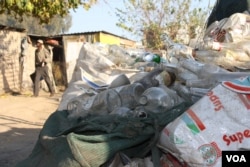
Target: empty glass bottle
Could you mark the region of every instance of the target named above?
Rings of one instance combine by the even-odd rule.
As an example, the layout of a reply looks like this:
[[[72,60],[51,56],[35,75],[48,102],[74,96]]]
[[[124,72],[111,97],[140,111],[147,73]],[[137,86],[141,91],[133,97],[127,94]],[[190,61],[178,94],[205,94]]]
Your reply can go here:
[[[90,113],[102,114],[106,114],[111,112],[117,108],[122,107],[126,107],[130,109],[134,109],[139,103],[138,102],[139,98],[144,91],[145,90],[142,84],[138,83],[134,83],[132,84],[131,84],[115,88],[106,90],[99,93],[86,99],[82,104],[82,110],[87,111]]]
[[[135,83],[139,83],[143,85],[145,89],[145,90],[151,87],[154,87],[159,86],[159,82],[156,78],[156,76],[160,74],[160,73],[164,70],[160,68],[156,68],[154,69],[148,73],[144,77],[139,80],[135,81]]]
[[[161,35],[161,39],[164,43],[167,50],[169,59],[177,58],[182,57],[194,60],[193,53],[193,51],[194,49],[188,46],[178,43],[173,42],[168,36],[165,32],[164,34]],[[175,59],[174,61],[176,61]]]
[[[216,41],[210,40],[206,40],[205,42],[204,40],[203,48],[207,50],[213,50],[220,51],[225,48],[227,48],[231,45],[227,43],[214,42]]]
[[[193,99],[193,97],[197,97],[195,98],[198,99],[204,96],[210,89],[201,88],[193,87],[189,87],[186,85],[184,85],[178,82],[175,82],[172,88],[186,101],[191,102],[196,102]]]
[[[201,69],[204,64],[204,63],[199,62],[195,60],[187,59],[182,59],[179,63],[180,66],[188,70],[189,70],[194,73],[197,74],[199,73],[199,69],[200,71]]]
[[[144,106],[144,107],[146,111],[155,112],[159,112],[164,111],[167,109],[169,109],[175,106],[175,101],[173,97],[170,95],[173,95],[168,93],[161,87],[153,87],[149,88],[144,92],[139,100],[139,103]]]

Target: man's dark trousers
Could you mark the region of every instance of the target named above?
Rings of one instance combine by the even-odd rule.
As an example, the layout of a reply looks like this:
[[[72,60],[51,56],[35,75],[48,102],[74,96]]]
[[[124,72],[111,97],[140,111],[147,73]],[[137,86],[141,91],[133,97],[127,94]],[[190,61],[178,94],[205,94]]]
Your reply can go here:
[[[49,89],[50,93],[54,94],[53,93],[55,92],[52,86],[52,83],[49,77],[48,68],[48,66],[46,65],[42,67],[43,66],[40,66],[36,67],[36,74],[35,78],[34,91],[34,96],[38,96],[40,87],[40,80],[42,76],[45,81]]]

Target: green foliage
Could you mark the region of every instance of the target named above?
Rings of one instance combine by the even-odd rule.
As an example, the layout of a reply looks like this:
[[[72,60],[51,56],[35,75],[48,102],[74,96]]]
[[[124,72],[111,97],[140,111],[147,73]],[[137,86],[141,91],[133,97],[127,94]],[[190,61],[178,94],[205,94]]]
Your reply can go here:
[[[48,35],[54,35],[62,33],[67,32],[71,26],[72,22],[72,18],[71,15],[67,15],[64,17],[57,15],[52,18],[50,24],[44,24],[46,23],[41,24],[39,20],[40,19],[35,18],[31,16],[24,15],[22,18],[22,21],[18,21],[14,16],[10,16],[7,14],[1,14],[0,17],[0,23],[11,27],[17,27],[26,29],[29,34]]]
[[[91,6],[92,4],[96,3],[97,0],[0,0],[0,14],[2,14],[6,12],[10,15],[14,16],[18,19],[22,20],[24,15],[32,16],[38,18],[40,21],[40,23],[49,23],[53,17],[58,15],[62,16],[66,16],[69,12],[70,9],[75,9],[79,7],[79,6],[83,6],[87,11]]]
[[[163,32],[156,24],[152,23],[152,24],[145,28],[144,31],[146,39],[146,41],[148,48],[157,49],[161,48],[162,46],[163,48],[162,43],[160,37],[161,33]]]
[[[206,19],[206,15],[208,14],[209,8],[203,8],[205,9],[198,8],[198,4],[194,7],[196,8],[192,8],[191,3],[201,4],[202,2],[199,0],[136,0],[123,0],[124,5],[124,9],[116,9],[116,15],[119,19],[118,26],[139,36],[143,37],[143,42],[147,47],[155,49],[160,49],[163,45],[159,37],[162,33],[166,32],[173,41],[180,42],[181,39],[178,38],[178,33],[180,29],[186,29],[190,37],[192,38],[196,36],[198,27],[203,27],[205,23]]]

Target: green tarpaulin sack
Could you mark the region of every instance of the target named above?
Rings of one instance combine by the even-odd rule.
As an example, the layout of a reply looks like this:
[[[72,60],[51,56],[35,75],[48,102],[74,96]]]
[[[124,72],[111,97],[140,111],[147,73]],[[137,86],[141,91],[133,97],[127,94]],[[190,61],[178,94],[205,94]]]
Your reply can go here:
[[[67,111],[57,111],[50,115],[40,133],[36,144],[32,152],[29,157],[17,164],[17,167],[98,167],[114,157],[117,152],[121,152],[131,158],[142,158],[149,154],[154,147],[155,149],[159,134],[164,127],[184,112],[191,104],[183,103],[169,110],[158,113],[148,113],[147,117],[142,118],[128,117],[124,117],[117,115],[90,115],[74,121],[67,118],[68,114]]]

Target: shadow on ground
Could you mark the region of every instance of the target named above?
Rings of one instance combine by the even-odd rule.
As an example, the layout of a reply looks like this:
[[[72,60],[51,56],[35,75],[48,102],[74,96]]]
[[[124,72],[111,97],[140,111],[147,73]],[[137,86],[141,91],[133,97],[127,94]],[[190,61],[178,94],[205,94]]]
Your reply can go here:
[[[0,161],[1,167],[13,167],[19,162],[28,157],[32,150],[38,138],[41,128],[28,129],[24,128],[11,128],[11,130],[1,133],[0,134]]]

